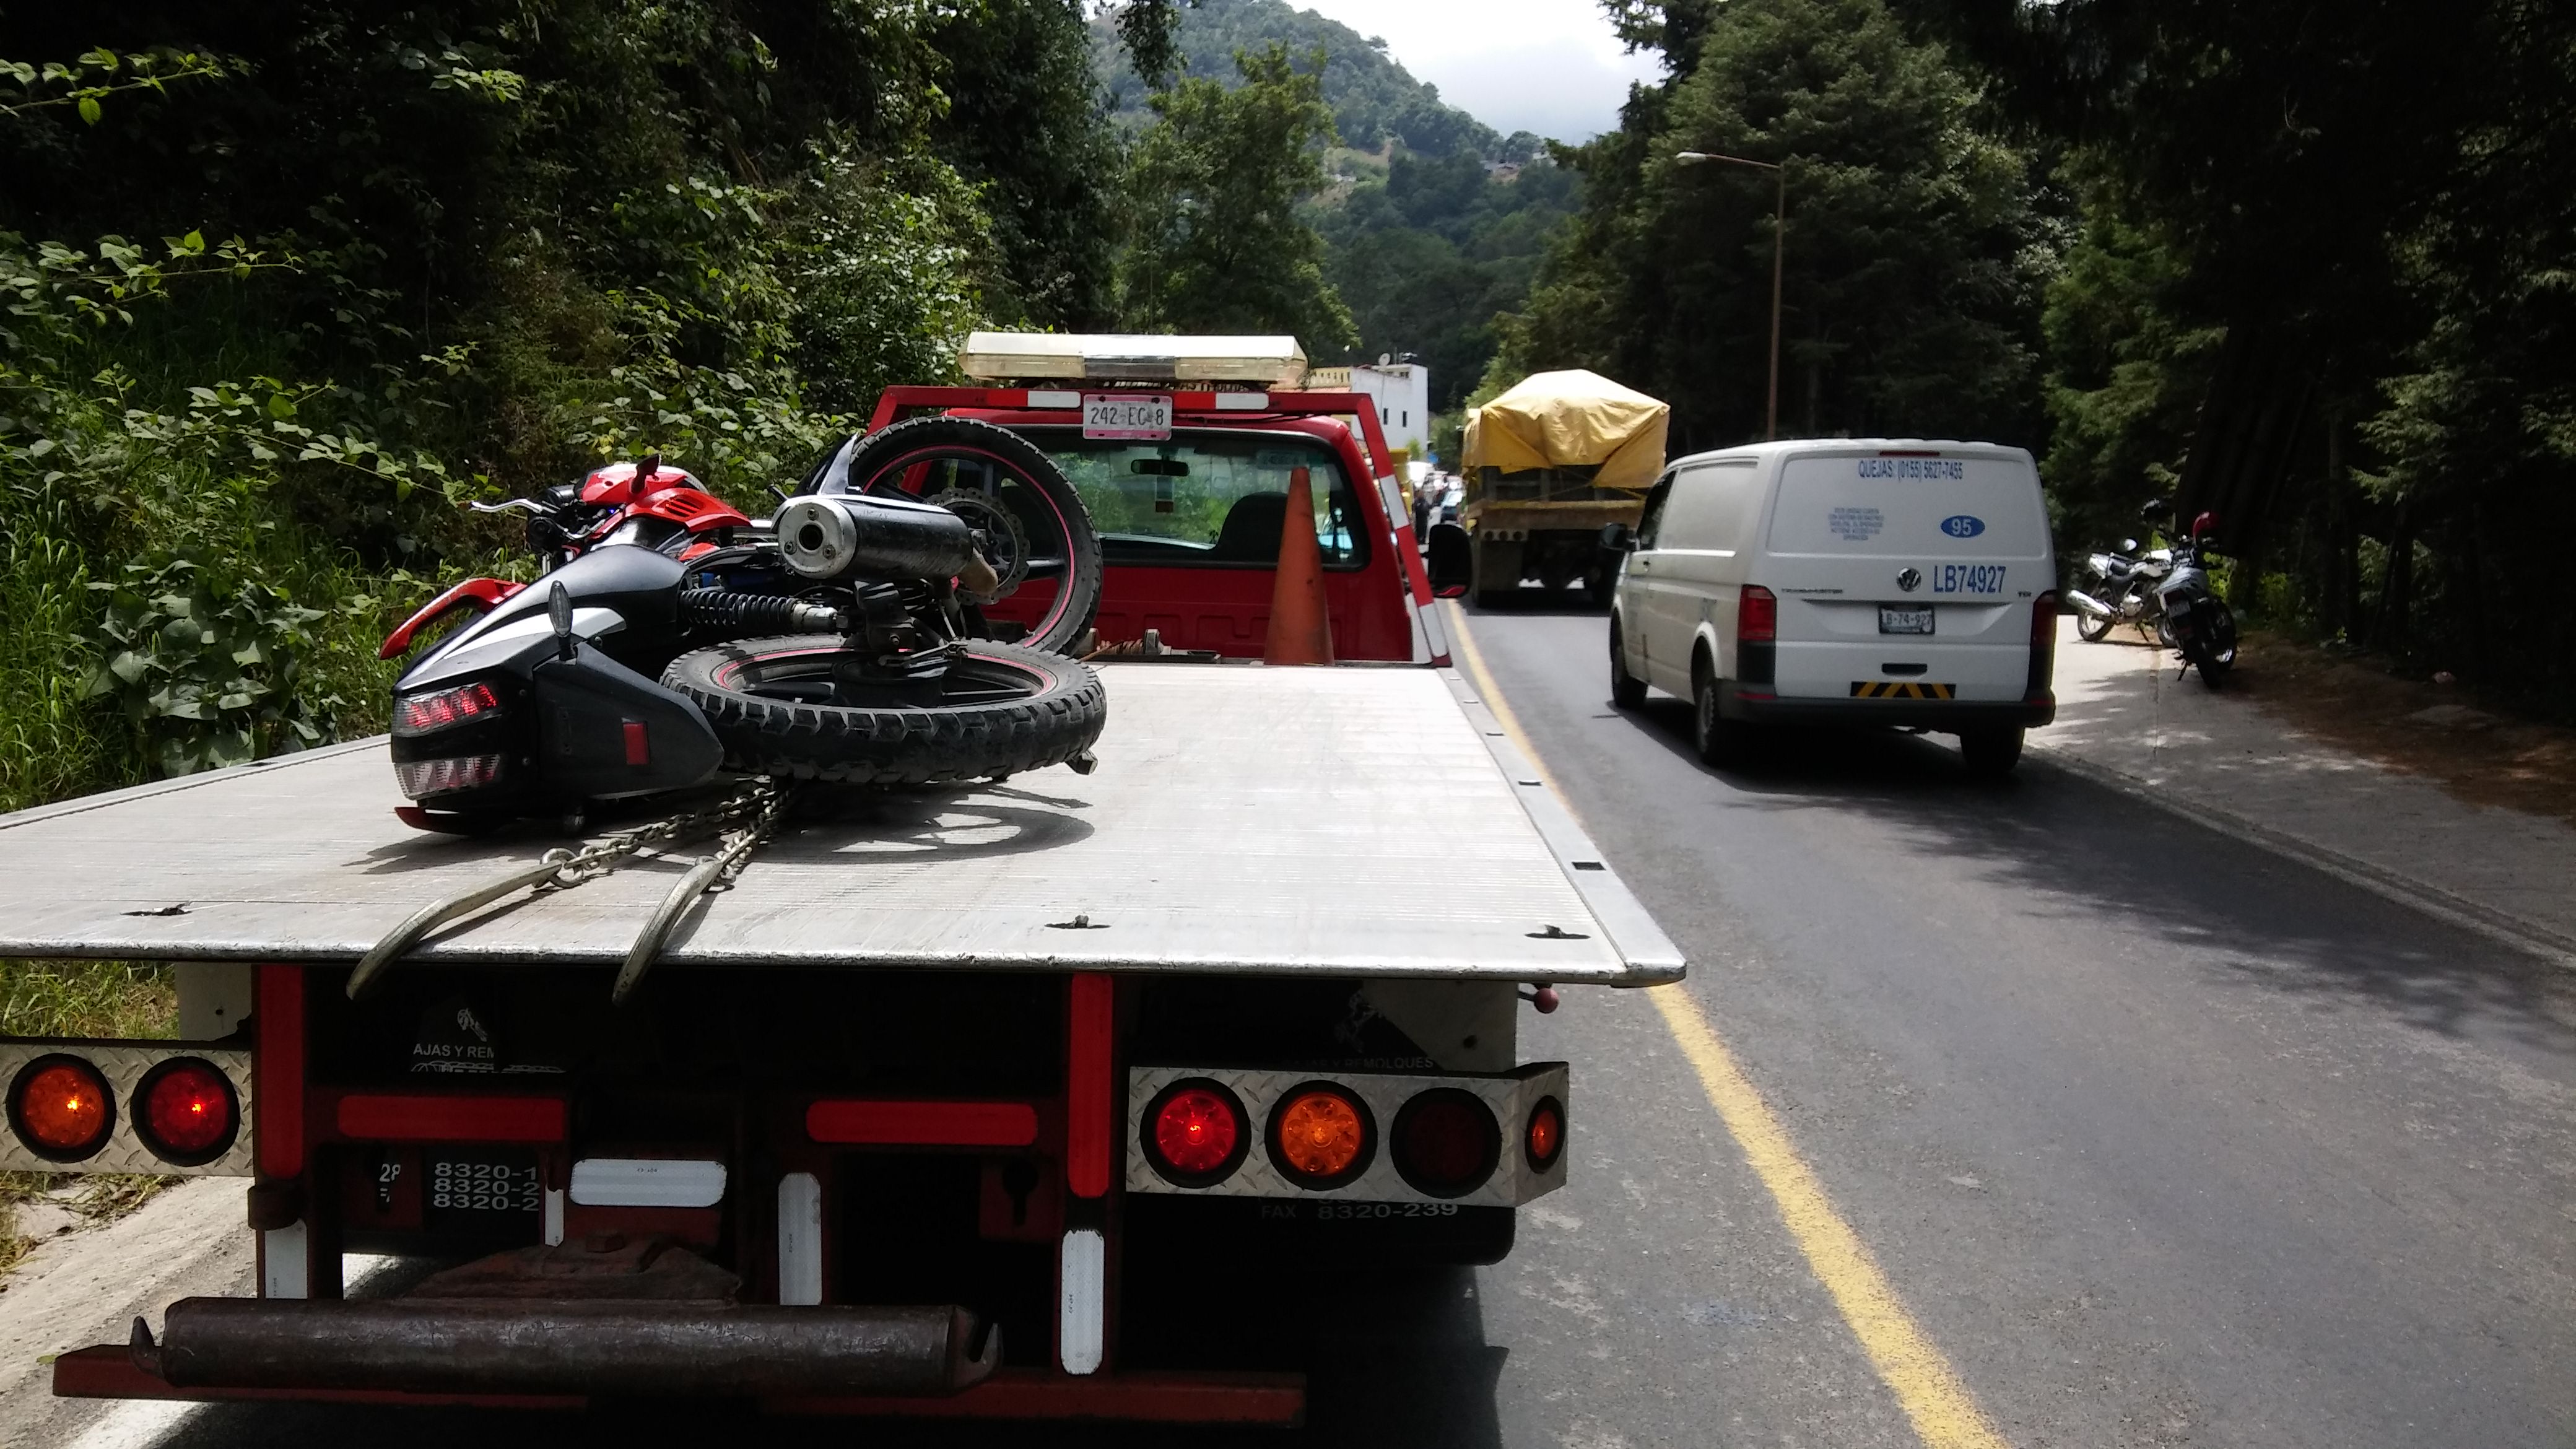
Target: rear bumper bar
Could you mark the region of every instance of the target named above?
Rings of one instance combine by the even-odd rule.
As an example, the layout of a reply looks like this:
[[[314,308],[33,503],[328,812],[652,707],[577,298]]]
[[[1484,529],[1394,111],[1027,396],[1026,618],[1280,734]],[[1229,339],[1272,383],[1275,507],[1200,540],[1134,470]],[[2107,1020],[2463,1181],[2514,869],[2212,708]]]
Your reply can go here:
[[[1072,1377],[1024,1369],[1003,1369],[969,1390],[936,1396],[829,1394],[764,1396],[755,1401],[762,1411],[782,1415],[967,1418],[1011,1420],[1088,1420],[1290,1427],[1304,1420],[1305,1380],[1296,1374],[1114,1373]],[[62,1353],[53,1364],[53,1392],[57,1397],[215,1402],[287,1402],[535,1410],[579,1410],[591,1401],[585,1394],[437,1393],[302,1385],[261,1388],[178,1387],[138,1367],[126,1346],[103,1345]]]
[[[1761,724],[1807,724],[1858,727],[1880,726],[1919,729],[1942,733],[1984,729],[2046,726],[2054,720],[2054,697],[2039,701],[1988,701],[1855,699],[1823,697],[1780,698],[1763,688],[1748,690],[1733,680],[1720,682],[1720,713],[1725,719]]]
[[[767,1397],[829,1394],[948,1395],[984,1381],[999,1361],[998,1332],[980,1329],[972,1315],[955,1307],[745,1306],[689,1302],[397,1300],[357,1301],[190,1298],[172,1304],[158,1345],[138,1319],[130,1356],[137,1371],[180,1389],[326,1388],[452,1394]]]

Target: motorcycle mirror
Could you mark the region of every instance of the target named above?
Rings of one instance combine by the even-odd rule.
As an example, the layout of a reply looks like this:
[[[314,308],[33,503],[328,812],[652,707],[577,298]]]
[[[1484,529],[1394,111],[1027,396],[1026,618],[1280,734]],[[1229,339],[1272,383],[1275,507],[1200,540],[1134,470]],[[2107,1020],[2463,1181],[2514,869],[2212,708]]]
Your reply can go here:
[[[568,661],[574,658],[576,650],[572,631],[573,623],[573,607],[568,591],[558,580],[552,585],[549,596],[548,610],[553,632],[557,641],[560,659]]]
[[[2121,552],[2133,552],[2139,548],[2139,541],[2133,537],[2123,538],[2121,545]]]

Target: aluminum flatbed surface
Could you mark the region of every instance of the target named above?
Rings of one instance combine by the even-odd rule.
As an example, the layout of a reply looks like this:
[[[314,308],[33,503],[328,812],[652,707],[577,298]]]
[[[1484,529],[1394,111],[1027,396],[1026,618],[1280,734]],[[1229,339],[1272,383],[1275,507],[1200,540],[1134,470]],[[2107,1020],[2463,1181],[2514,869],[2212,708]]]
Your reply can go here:
[[[730,889],[711,895],[681,923],[660,960],[666,965],[1362,974],[1637,985],[1679,978],[1682,958],[1509,748],[1462,680],[1427,669],[1111,664],[1102,668],[1111,710],[1091,776],[1056,767],[992,784],[933,791],[801,790],[799,811]],[[416,908],[575,843],[534,824],[476,840],[418,833],[393,817],[401,800],[381,737],[0,817],[0,955],[165,960],[352,961]],[[637,855],[609,874],[559,893],[515,895],[428,938],[405,962],[616,965],[676,878],[710,846],[703,842],[666,856]]]

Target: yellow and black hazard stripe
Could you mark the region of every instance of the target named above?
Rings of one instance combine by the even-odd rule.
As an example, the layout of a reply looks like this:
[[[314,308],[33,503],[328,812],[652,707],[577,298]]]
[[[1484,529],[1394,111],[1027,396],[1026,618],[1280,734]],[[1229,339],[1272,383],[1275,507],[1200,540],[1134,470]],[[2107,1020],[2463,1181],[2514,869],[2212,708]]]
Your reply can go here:
[[[1850,697],[1880,699],[1949,700],[1955,698],[1955,686],[1951,683],[1915,681],[1855,681],[1851,684]]]

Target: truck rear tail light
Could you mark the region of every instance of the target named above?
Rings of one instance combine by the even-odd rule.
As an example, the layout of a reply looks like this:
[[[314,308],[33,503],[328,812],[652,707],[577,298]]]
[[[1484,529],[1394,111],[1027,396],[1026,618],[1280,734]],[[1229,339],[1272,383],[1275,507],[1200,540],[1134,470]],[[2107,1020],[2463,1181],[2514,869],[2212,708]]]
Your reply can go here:
[[[162,1063],[143,1079],[136,1092],[135,1129],[143,1144],[164,1161],[181,1166],[201,1165],[223,1155],[232,1145],[239,1126],[239,1105],[228,1077],[211,1065],[195,1058],[177,1058]]]
[[[1524,1146],[1531,1170],[1544,1173],[1553,1167],[1563,1152],[1565,1133],[1565,1122],[1562,1105],[1555,1097],[1544,1097],[1534,1106],[1527,1121]]]
[[[37,1156],[55,1162],[77,1162],[95,1155],[106,1143],[114,1127],[113,1099],[104,1076],[88,1062],[65,1054],[37,1058],[21,1070],[11,1085],[7,1105],[9,1123],[22,1143]]]
[[[2026,702],[2037,703],[2050,698],[2053,684],[2053,657],[2059,607],[2059,595],[2053,591],[2041,593],[2034,602],[2031,624],[2030,649],[2025,698]]]
[[[1155,1098],[1147,1110],[1146,1157],[1158,1174],[1179,1187],[1206,1187],[1226,1179],[1241,1165],[1249,1144],[1245,1114],[1239,1099],[1230,1089],[1210,1081],[1195,1079],[1174,1083]]]
[[[1439,1088],[1417,1094],[1399,1111],[1393,1131],[1393,1160],[1400,1176],[1415,1190],[1435,1198],[1451,1198],[1471,1193],[1490,1179],[1500,1160],[1500,1132],[1492,1111],[1478,1096],[1460,1089]]]
[[[499,695],[488,683],[476,683],[397,698],[391,732],[398,736],[415,736],[489,718],[502,710]]]
[[[1301,1187],[1320,1189],[1342,1186],[1364,1173],[1374,1154],[1376,1128],[1366,1106],[1350,1091],[1334,1084],[1318,1082],[1302,1085],[1283,1096],[1271,1114],[1269,1141],[1272,1162],[1284,1176]]]
[[[499,778],[504,758],[497,753],[396,763],[399,787],[407,797],[417,800],[488,785]]]

